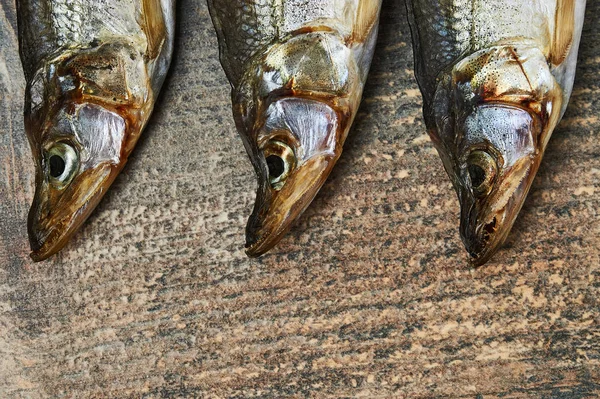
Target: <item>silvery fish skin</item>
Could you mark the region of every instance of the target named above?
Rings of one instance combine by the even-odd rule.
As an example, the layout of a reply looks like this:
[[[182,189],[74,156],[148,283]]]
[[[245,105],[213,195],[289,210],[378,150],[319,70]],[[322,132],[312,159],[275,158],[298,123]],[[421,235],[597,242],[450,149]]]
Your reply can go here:
[[[341,154],[343,145],[358,109],[374,50],[381,4],[381,0],[208,0],[209,7],[219,40],[222,64],[232,87],[233,112],[237,127],[257,175],[258,189],[256,203],[246,229],[246,251],[249,256],[260,256],[277,244],[293,222],[310,204],[324,183]]]
[[[406,0],[413,38],[417,79],[424,97],[424,114],[428,130],[456,190],[461,206],[461,236],[474,264],[481,265],[489,260],[506,239],[523,204],[539,166],[551,135],[566,109],[572,90],[586,0]]]
[[[175,0],[17,0],[20,53],[27,84],[25,98],[25,126],[36,167],[36,190],[28,221],[32,258],[36,261],[44,260],[59,251],[95,208],[125,164],[150,116],[170,63],[173,44]]]

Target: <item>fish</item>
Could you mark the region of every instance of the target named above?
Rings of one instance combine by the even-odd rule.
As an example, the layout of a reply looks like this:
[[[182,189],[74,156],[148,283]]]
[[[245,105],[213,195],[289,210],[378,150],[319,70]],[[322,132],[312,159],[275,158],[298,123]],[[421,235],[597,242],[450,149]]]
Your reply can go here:
[[[584,0],[406,0],[415,58],[415,75],[423,96],[423,114],[428,132],[455,189],[460,203],[460,235],[473,265],[480,266],[490,260],[506,240],[525,201],[541,162],[550,137],[564,114],[572,92],[586,4]]]
[[[24,124],[35,165],[35,193],[28,217],[28,231],[32,260],[44,261],[61,250],[94,210],[126,163],[149,119],[169,68],[172,55],[175,23],[175,0],[17,0],[17,17],[19,49],[26,82],[24,105]]]
[[[257,258],[272,249],[290,229],[292,224],[308,207],[327,179],[342,152],[343,146],[357,113],[374,52],[378,30],[381,0],[208,0],[209,11],[218,36],[221,63],[231,86],[233,115],[237,129],[255,171],[258,184],[255,206],[246,226],[246,255]]]

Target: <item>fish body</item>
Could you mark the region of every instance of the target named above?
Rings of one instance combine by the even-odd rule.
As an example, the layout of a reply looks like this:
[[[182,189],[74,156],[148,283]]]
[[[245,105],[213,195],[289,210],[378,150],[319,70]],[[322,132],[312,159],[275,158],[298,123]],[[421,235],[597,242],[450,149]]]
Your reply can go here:
[[[236,125],[257,175],[258,189],[256,203],[246,229],[246,251],[249,256],[259,256],[273,247],[289,229],[291,224],[308,206],[324,183],[341,154],[343,145],[358,109],[374,50],[381,4],[381,0],[207,0],[219,41],[222,65],[232,86],[233,111]]]
[[[572,90],[586,3],[582,0],[406,0],[413,39],[416,76],[424,98],[424,116],[428,130],[457,192],[461,206],[461,237],[475,264],[482,264],[489,260],[505,240],[522,206],[540,164],[550,136],[565,112]]]
[[[27,83],[25,97],[25,126],[36,167],[36,192],[27,222],[33,260],[40,261],[58,252],[92,212],[124,166],[150,116],[170,63],[173,45],[175,0],[17,0],[20,54]]]

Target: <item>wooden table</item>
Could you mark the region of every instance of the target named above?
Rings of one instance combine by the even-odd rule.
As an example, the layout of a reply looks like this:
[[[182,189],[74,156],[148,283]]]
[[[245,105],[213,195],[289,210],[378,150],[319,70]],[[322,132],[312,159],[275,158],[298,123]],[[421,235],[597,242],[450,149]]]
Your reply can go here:
[[[130,162],[88,222],[64,250],[50,261],[34,265],[28,258],[26,216],[33,194],[33,167],[22,124],[23,79],[17,49],[15,8],[12,0],[0,0],[0,398],[74,397],[249,397],[272,398],[290,397],[523,398],[586,398],[600,392],[600,238],[600,0],[589,0],[576,84],[570,108],[555,134],[531,193],[505,248],[486,267],[470,268],[458,234],[458,202],[423,126],[420,95],[415,82],[406,11],[399,1],[386,0],[380,39],[363,105],[341,161],[313,204],[275,251],[259,260],[248,260],[243,253],[244,228],[254,200],[254,175],[232,123],[228,84],[218,62],[216,40],[204,1],[180,0],[177,51],[171,73],[151,123]]]

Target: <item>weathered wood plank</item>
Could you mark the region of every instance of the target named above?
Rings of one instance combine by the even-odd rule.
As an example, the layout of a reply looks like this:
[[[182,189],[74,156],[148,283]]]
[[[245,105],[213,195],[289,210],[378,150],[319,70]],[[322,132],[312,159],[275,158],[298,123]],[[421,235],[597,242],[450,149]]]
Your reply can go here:
[[[253,202],[253,173],[232,123],[227,82],[217,62],[215,38],[204,1],[180,0],[177,51],[173,69],[152,122],[129,164],[87,224],[60,255],[42,264],[29,263],[25,224],[28,206],[33,194],[33,173],[21,119],[24,84],[17,51],[13,0],[0,0],[0,343],[0,397],[323,397],[492,398],[584,398],[600,392],[600,311],[598,302],[600,265],[600,0],[590,0],[573,102],[551,143],[540,173],[507,245],[489,265],[470,270],[457,233],[458,203],[431,143],[426,137],[420,111],[420,97],[412,73],[412,57],[405,11],[398,1],[386,1],[379,44],[363,107],[343,156],[326,186],[292,232],[273,253],[259,260],[248,260],[242,252],[244,224]]]

